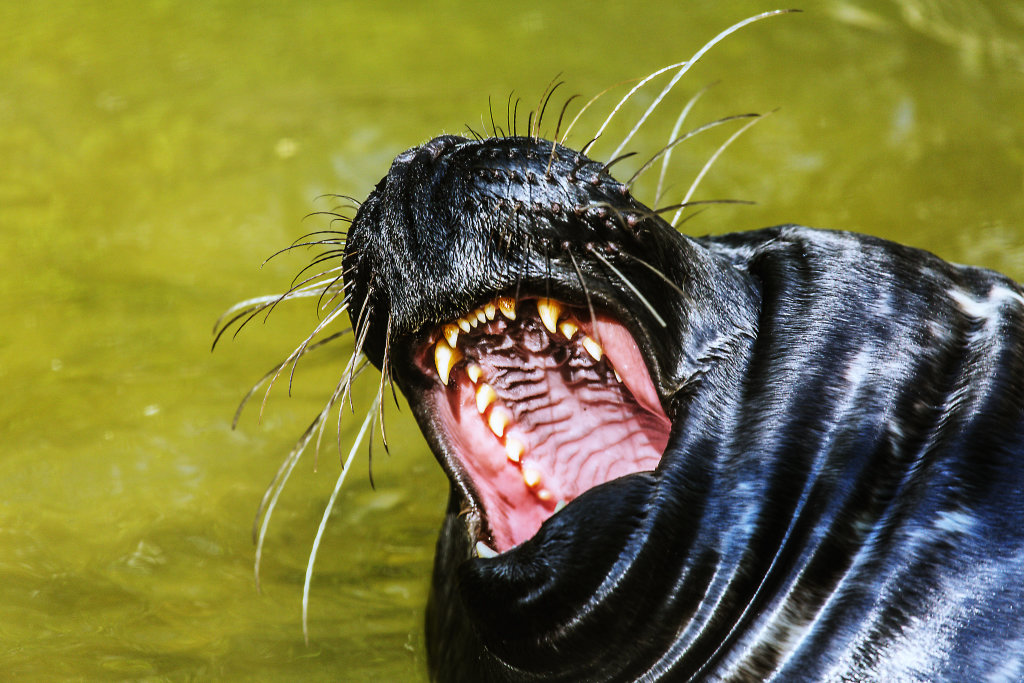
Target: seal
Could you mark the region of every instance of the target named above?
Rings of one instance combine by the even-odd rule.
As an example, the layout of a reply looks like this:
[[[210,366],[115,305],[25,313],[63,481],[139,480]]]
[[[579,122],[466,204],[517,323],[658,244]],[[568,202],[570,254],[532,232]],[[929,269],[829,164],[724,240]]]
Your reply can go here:
[[[436,138],[398,155],[387,174],[359,206],[345,237],[325,237],[335,264],[319,280],[301,282],[291,293],[337,300],[317,329],[273,374],[303,355],[326,325],[348,313],[356,350],[327,407],[300,443],[302,448],[368,361],[401,390],[450,482],[449,503],[438,543],[426,625],[430,675],[441,681],[779,680],[784,681],[1024,680],[1024,289],[990,270],[949,264],[930,253],[863,235],[789,225],[701,239],[682,234],[585,153],[531,134]],[[271,305],[268,298],[244,302],[234,320]]]

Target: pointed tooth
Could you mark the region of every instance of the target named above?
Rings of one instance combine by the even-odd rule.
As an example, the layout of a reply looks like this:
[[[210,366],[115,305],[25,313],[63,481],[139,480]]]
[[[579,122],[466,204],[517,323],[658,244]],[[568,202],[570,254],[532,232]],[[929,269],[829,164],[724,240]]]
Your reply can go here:
[[[497,397],[493,388],[489,385],[485,383],[481,383],[477,386],[476,395],[476,403],[479,414],[483,414],[490,405],[493,404]]]
[[[462,355],[458,350],[449,346],[446,340],[442,339],[436,343],[434,355],[435,365],[439,376],[444,384],[447,385],[451,370],[456,363],[461,359]]]
[[[482,376],[482,371],[479,365],[475,363],[469,363],[466,367],[466,373],[472,383],[477,384]]]
[[[519,463],[525,451],[525,446],[517,440],[512,438],[507,438],[505,446],[508,460],[515,463]]]
[[[556,513],[563,509],[566,505],[567,504],[565,500],[559,500],[556,504],[554,511]]]
[[[530,467],[525,467],[522,472],[524,483],[530,488],[535,488],[540,484],[541,478],[541,473],[537,470]]]
[[[482,308],[474,310],[474,314],[478,322],[483,323],[487,321],[487,317],[483,309]]]
[[[551,491],[545,488],[537,491],[536,495],[538,499],[545,502],[549,501],[553,499],[553,495]]]
[[[481,558],[492,558],[497,556],[498,552],[490,547],[483,541],[478,541],[475,547],[477,556]]]
[[[448,323],[442,326],[442,333],[448,343],[452,348],[456,347],[459,331],[459,327],[452,323]]]
[[[463,317],[464,318],[460,318],[456,321],[458,326],[465,332],[468,333],[472,329],[470,323],[467,319]]]
[[[564,320],[559,325],[559,330],[565,338],[571,340],[579,330],[579,328],[576,324],[569,320]]]
[[[494,302],[488,302],[483,308],[484,313],[487,320],[492,320],[496,317],[497,308]]]
[[[561,312],[561,305],[552,299],[542,298],[537,300],[537,310],[545,327],[551,334],[555,334],[558,318]]]
[[[613,367],[612,366],[613,373],[616,379],[619,383],[622,383],[622,379],[620,375],[617,370]]]
[[[584,336],[581,343],[589,355],[596,361],[600,360],[603,355],[603,349],[597,341],[588,336]]]
[[[510,297],[498,297],[497,302],[498,308],[505,317],[511,320],[515,320],[516,316],[516,301]]]
[[[490,413],[488,419],[488,425],[491,431],[498,437],[502,437],[509,422],[509,416],[506,410],[496,406]]]

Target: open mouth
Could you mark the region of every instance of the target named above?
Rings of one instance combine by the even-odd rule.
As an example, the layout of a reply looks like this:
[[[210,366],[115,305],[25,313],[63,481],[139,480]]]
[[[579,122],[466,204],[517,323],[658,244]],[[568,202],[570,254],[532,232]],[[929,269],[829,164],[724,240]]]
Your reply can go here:
[[[445,467],[470,499],[470,513],[479,519],[476,554],[487,557],[505,551],[532,537],[548,518],[590,488],[628,474],[656,469],[667,443],[671,426],[636,342],[625,327],[603,313],[577,309],[548,298],[515,299],[502,296],[428,332],[414,352],[414,363],[433,381],[424,398],[432,404],[436,430],[446,447]]]

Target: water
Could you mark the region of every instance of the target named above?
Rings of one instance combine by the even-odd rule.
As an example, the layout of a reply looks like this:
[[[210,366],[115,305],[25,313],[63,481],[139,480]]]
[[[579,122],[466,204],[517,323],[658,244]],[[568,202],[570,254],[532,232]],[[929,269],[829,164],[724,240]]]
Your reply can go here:
[[[558,95],[593,92],[687,56],[724,26],[773,5],[738,1],[694,9],[686,3],[446,4],[439,8],[382,8],[379,3],[125,3],[5,3],[0,9],[0,382],[6,390],[0,413],[0,673],[25,679],[135,679],[412,680],[424,678],[422,616],[434,540],[445,502],[445,482],[405,409],[387,408],[391,455],[376,444],[372,491],[363,455],[342,493],[325,538],[312,588],[309,647],[302,642],[300,600],[307,553],[339,466],[332,436],[318,457],[301,462],[270,526],[259,595],[253,585],[250,525],[264,488],[340,371],[341,358],[328,354],[302,366],[291,398],[275,390],[258,425],[258,405],[231,431],[232,411],[246,388],[295,344],[315,318],[306,307],[280,311],[209,354],[212,321],[235,300],[284,288],[307,254],[259,265],[271,252],[326,223],[306,213],[331,206],[316,196],[330,192],[365,196],[397,152],[440,133],[480,127],[491,96],[499,122],[512,89],[529,109],[556,73],[569,82]],[[713,207],[685,226],[697,235],[791,222],[868,232],[929,249],[950,260],[987,265],[1024,279],[1024,5],[1018,1],[815,2],[803,12],[751,26],[719,46],[689,75],[666,117],[648,125],[630,148],[650,153],[665,143],[674,113],[699,88],[714,82],[694,112],[694,122],[750,111],[775,111],[736,141],[703,181],[700,197],[753,199],[757,205]],[[678,149],[673,191],[681,194],[702,162],[732,130]],[[347,443],[376,384],[372,377],[360,390],[342,436]],[[573,136],[579,146],[598,125],[595,116]],[[612,142],[595,146],[595,157],[610,154]],[[641,101],[621,118],[635,121]]]

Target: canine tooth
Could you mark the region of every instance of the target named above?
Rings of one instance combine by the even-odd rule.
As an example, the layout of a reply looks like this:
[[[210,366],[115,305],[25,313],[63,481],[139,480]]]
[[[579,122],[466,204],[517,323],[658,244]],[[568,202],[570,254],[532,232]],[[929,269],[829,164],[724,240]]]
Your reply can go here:
[[[460,318],[456,321],[458,325],[464,332],[468,333],[472,329],[470,323],[467,319],[463,317],[464,318]]]
[[[508,460],[518,464],[525,451],[525,446],[517,440],[512,438],[507,438],[505,447]]]
[[[498,555],[497,551],[493,549],[483,541],[478,541],[476,544],[476,553],[478,557],[485,558],[492,558]]]
[[[595,340],[588,336],[584,336],[581,343],[587,352],[595,361],[599,361],[603,355],[603,350],[600,344]]]
[[[541,474],[538,470],[528,467],[523,469],[522,473],[524,482],[528,487],[533,488],[537,487],[540,483],[541,479]]]
[[[442,333],[449,345],[455,349],[459,333],[459,328],[454,324],[448,323],[442,326]]]
[[[482,371],[479,365],[475,363],[469,363],[466,367],[466,373],[472,383],[477,384],[482,376]]]
[[[571,321],[565,320],[559,324],[559,330],[567,339],[571,340],[575,335],[579,329],[577,325]]]
[[[473,312],[478,322],[483,323],[487,321],[487,317],[483,309],[477,309]]]
[[[515,300],[509,297],[498,297],[497,301],[497,305],[502,314],[507,318],[514,321],[516,317],[516,304]]]
[[[476,395],[476,403],[479,413],[483,414],[487,408],[495,401],[497,397],[493,388],[489,385],[485,383],[481,383],[477,386]]]
[[[435,365],[439,376],[444,384],[447,385],[451,370],[456,363],[460,360],[462,356],[460,352],[448,345],[447,341],[443,339],[436,342],[434,355]]]
[[[490,411],[488,419],[488,425],[491,431],[498,437],[502,437],[510,419],[508,414],[504,409],[496,408]]]
[[[561,312],[561,305],[553,300],[545,298],[537,299],[537,310],[545,327],[551,334],[555,334],[558,318]]]
[[[487,320],[494,320],[497,310],[495,303],[489,301],[483,308]]]

